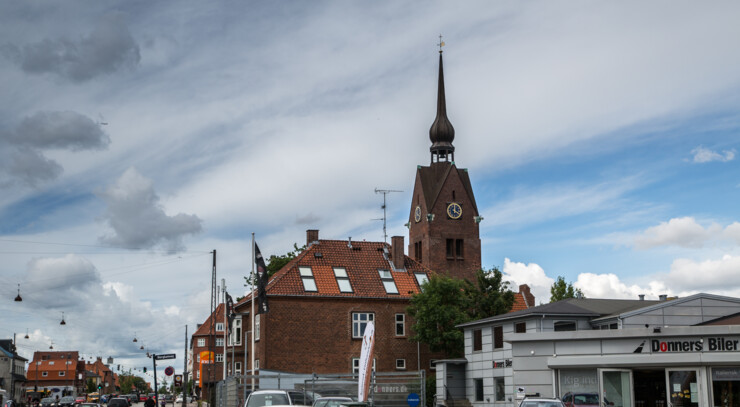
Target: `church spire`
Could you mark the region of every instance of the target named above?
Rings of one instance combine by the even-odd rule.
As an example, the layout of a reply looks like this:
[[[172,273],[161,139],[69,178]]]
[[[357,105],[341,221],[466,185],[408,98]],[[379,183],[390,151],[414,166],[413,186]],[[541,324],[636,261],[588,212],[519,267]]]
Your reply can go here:
[[[436,161],[438,162],[442,160],[448,161],[448,157],[454,162],[454,146],[451,144],[454,139],[454,129],[447,116],[444,85],[442,51],[443,43],[440,36],[440,47],[438,88],[437,109],[437,115],[431,127],[429,132],[432,145],[430,148],[432,162]]]

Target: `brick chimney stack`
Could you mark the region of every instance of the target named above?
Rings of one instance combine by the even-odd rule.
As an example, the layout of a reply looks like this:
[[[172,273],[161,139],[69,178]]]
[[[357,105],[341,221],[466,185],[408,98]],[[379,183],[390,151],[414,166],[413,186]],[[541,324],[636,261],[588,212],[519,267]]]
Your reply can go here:
[[[312,243],[317,242],[318,242],[319,238],[319,230],[316,230],[310,229],[308,230],[307,231],[307,238],[306,247],[310,247]]]
[[[531,294],[529,286],[526,284],[521,284],[523,285],[519,285],[519,291],[523,296],[525,300],[527,307],[531,307],[535,306],[535,298],[533,294]]]
[[[404,236],[392,236],[391,246],[392,244],[391,252],[393,264],[396,269],[404,269]]]

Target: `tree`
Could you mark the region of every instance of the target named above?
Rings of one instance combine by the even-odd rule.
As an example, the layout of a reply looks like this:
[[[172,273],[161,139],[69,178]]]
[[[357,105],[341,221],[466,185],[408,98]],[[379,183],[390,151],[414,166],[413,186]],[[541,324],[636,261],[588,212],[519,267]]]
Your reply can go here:
[[[415,321],[413,327],[414,335],[412,339],[429,345],[430,349],[435,352],[441,351],[452,357],[462,356],[464,347],[464,338],[463,331],[455,326],[470,321],[508,312],[513,304],[514,295],[508,288],[508,283],[502,281],[502,273],[495,268],[489,271],[479,270],[476,274],[476,284],[460,279],[439,275],[434,275],[422,285],[422,291],[412,297],[408,311]]]
[[[573,287],[572,283],[567,283],[562,276],[559,276],[553,284],[550,289],[551,295],[550,302],[554,302],[569,298],[585,298],[581,290]]]
[[[94,382],[92,378],[88,378],[86,385],[87,391],[87,393],[92,393],[96,391],[96,387]]]
[[[127,394],[133,393],[138,391],[140,393],[148,393],[148,387],[146,382],[143,378],[134,375],[130,373],[120,373],[119,376],[119,382],[122,393]]]
[[[268,277],[270,277],[280,270],[288,263],[292,260],[299,254],[306,249],[306,246],[298,247],[296,242],[293,244],[294,249],[288,252],[284,255],[272,255],[267,259],[267,263],[266,268],[268,273]],[[247,285],[251,285],[251,276],[247,276],[243,278],[246,280]],[[240,300],[245,297],[237,297],[236,302],[241,301]]]

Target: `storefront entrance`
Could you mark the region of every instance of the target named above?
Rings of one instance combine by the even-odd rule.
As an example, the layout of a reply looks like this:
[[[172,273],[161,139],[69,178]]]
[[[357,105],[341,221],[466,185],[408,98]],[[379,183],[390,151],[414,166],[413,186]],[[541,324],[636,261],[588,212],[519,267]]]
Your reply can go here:
[[[634,370],[633,373],[635,401],[635,407],[665,407],[667,398],[666,391],[666,376],[664,368],[659,370]]]
[[[699,407],[700,403],[699,376],[699,371],[694,369],[666,369],[667,386],[669,395],[669,407]]]

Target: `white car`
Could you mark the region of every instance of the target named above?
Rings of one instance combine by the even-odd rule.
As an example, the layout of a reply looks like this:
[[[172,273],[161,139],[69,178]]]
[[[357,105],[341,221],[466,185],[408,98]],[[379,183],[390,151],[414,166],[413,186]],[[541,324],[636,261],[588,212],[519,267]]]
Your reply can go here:
[[[301,405],[309,406],[312,404],[314,396],[319,396],[308,392],[304,395],[304,391],[286,390],[258,390],[249,394],[244,404],[244,407],[260,407],[269,406],[274,407],[278,406]]]
[[[177,397],[175,401],[176,405],[178,403],[182,403],[183,401],[183,396],[181,395],[177,396]],[[193,401],[193,400],[192,396],[187,396],[187,403],[192,403]]]

